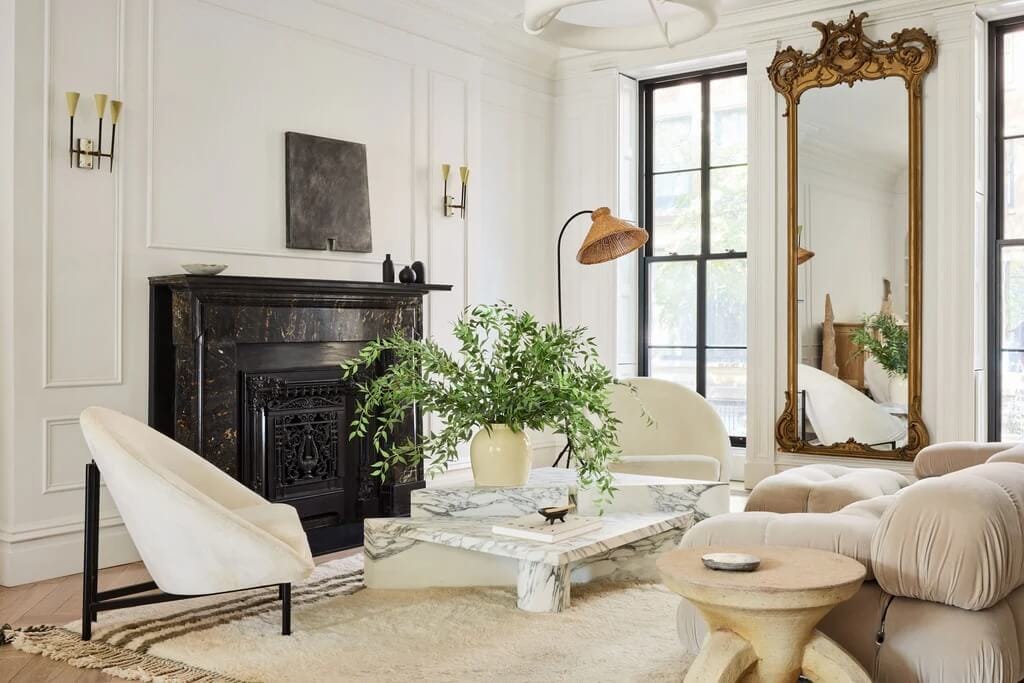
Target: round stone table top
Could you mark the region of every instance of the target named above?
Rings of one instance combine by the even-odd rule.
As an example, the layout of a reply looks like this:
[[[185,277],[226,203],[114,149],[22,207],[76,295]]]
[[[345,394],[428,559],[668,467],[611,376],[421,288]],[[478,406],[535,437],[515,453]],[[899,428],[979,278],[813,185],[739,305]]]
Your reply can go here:
[[[813,549],[779,546],[713,546],[676,550],[663,554],[656,563],[667,586],[693,602],[739,609],[803,609],[835,605],[848,599],[858,590],[866,575],[865,567],[856,560],[835,553]],[[751,572],[739,572],[712,570],[705,567],[701,559],[704,554],[721,552],[752,554],[762,559],[759,568]]]

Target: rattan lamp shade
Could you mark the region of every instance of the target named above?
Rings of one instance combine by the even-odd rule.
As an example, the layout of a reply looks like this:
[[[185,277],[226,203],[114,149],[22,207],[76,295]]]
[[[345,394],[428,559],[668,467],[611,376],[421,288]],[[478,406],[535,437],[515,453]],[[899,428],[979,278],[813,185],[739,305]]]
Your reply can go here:
[[[577,261],[582,264],[597,264],[614,260],[643,246],[649,239],[647,231],[628,222],[611,215],[609,207],[602,207],[593,211],[591,215],[593,223],[577,254]]]

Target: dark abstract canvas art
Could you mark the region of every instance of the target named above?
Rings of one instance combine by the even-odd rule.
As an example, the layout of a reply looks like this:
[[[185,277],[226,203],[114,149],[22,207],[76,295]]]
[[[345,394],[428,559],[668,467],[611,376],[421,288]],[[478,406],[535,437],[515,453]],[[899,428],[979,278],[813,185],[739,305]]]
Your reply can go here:
[[[372,248],[368,185],[366,148],[363,144],[286,131],[286,244],[287,248],[363,252],[371,252]]]

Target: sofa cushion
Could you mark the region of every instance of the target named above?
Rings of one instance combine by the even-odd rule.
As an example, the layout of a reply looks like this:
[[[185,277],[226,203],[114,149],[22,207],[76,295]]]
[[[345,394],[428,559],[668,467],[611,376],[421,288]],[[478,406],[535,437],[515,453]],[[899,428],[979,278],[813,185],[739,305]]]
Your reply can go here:
[[[1012,442],[993,443],[957,441],[959,442],[945,442],[931,445],[923,448],[914,459],[914,475],[919,479],[941,476],[986,462],[991,456],[1018,445]]]
[[[996,453],[987,459],[986,462],[1008,462],[1020,464],[1024,464],[1024,443],[1020,443],[1010,448]]]
[[[814,464],[787,470],[764,479],[754,487],[746,504],[746,511],[767,511],[783,513],[806,512],[835,512],[854,502],[891,494],[910,484],[903,475],[887,470],[875,468],[853,468],[824,464]]]
[[[988,463],[919,482],[903,491],[883,514],[872,542],[871,555],[876,578],[883,589],[894,595],[942,603],[970,610],[981,610],[991,607],[1024,582],[1024,467],[1014,463]]]
[[[680,547],[687,548],[720,545],[777,545],[810,548],[836,552],[859,561],[866,567],[868,581],[872,579],[871,540],[882,513],[882,509],[855,509],[850,515],[844,511],[830,514],[820,513],[784,514],[765,512],[747,512],[716,515],[700,522],[686,533],[680,543]]]

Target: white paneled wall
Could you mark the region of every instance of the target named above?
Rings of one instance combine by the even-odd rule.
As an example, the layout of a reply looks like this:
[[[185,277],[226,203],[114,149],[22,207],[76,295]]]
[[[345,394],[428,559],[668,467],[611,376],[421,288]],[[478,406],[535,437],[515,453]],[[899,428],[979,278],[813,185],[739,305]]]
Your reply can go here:
[[[81,554],[82,473],[89,456],[78,430],[77,414],[91,404],[109,405],[145,420],[147,396],[148,276],[178,272],[180,262],[229,263],[229,274],[377,280],[385,252],[400,266],[423,259],[430,281],[452,283],[454,291],[427,297],[427,331],[445,341],[451,322],[466,304],[506,299],[552,318],[553,262],[550,255],[553,82],[536,54],[489,44],[489,38],[411,2],[368,3],[345,0],[0,0],[0,30],[17,38],[0,40],[0,84],[10,94],[0,112],[0,136],[14,161],[0,167],[0,378],[0,584],[9,585],[78,571]],[[287,250],[284,245],[284,132],[296,131],[366,143],[374,253],[352,254]],[[94,92],[106,92],[125,102],[114,174],[68,168],[65,90],[82,91],[75,133],[95,137]],[[442,217],[440,163],[471,166],[468,216]],[[133,560],[134,551],[109,500],[103,502],[102,564]]]

